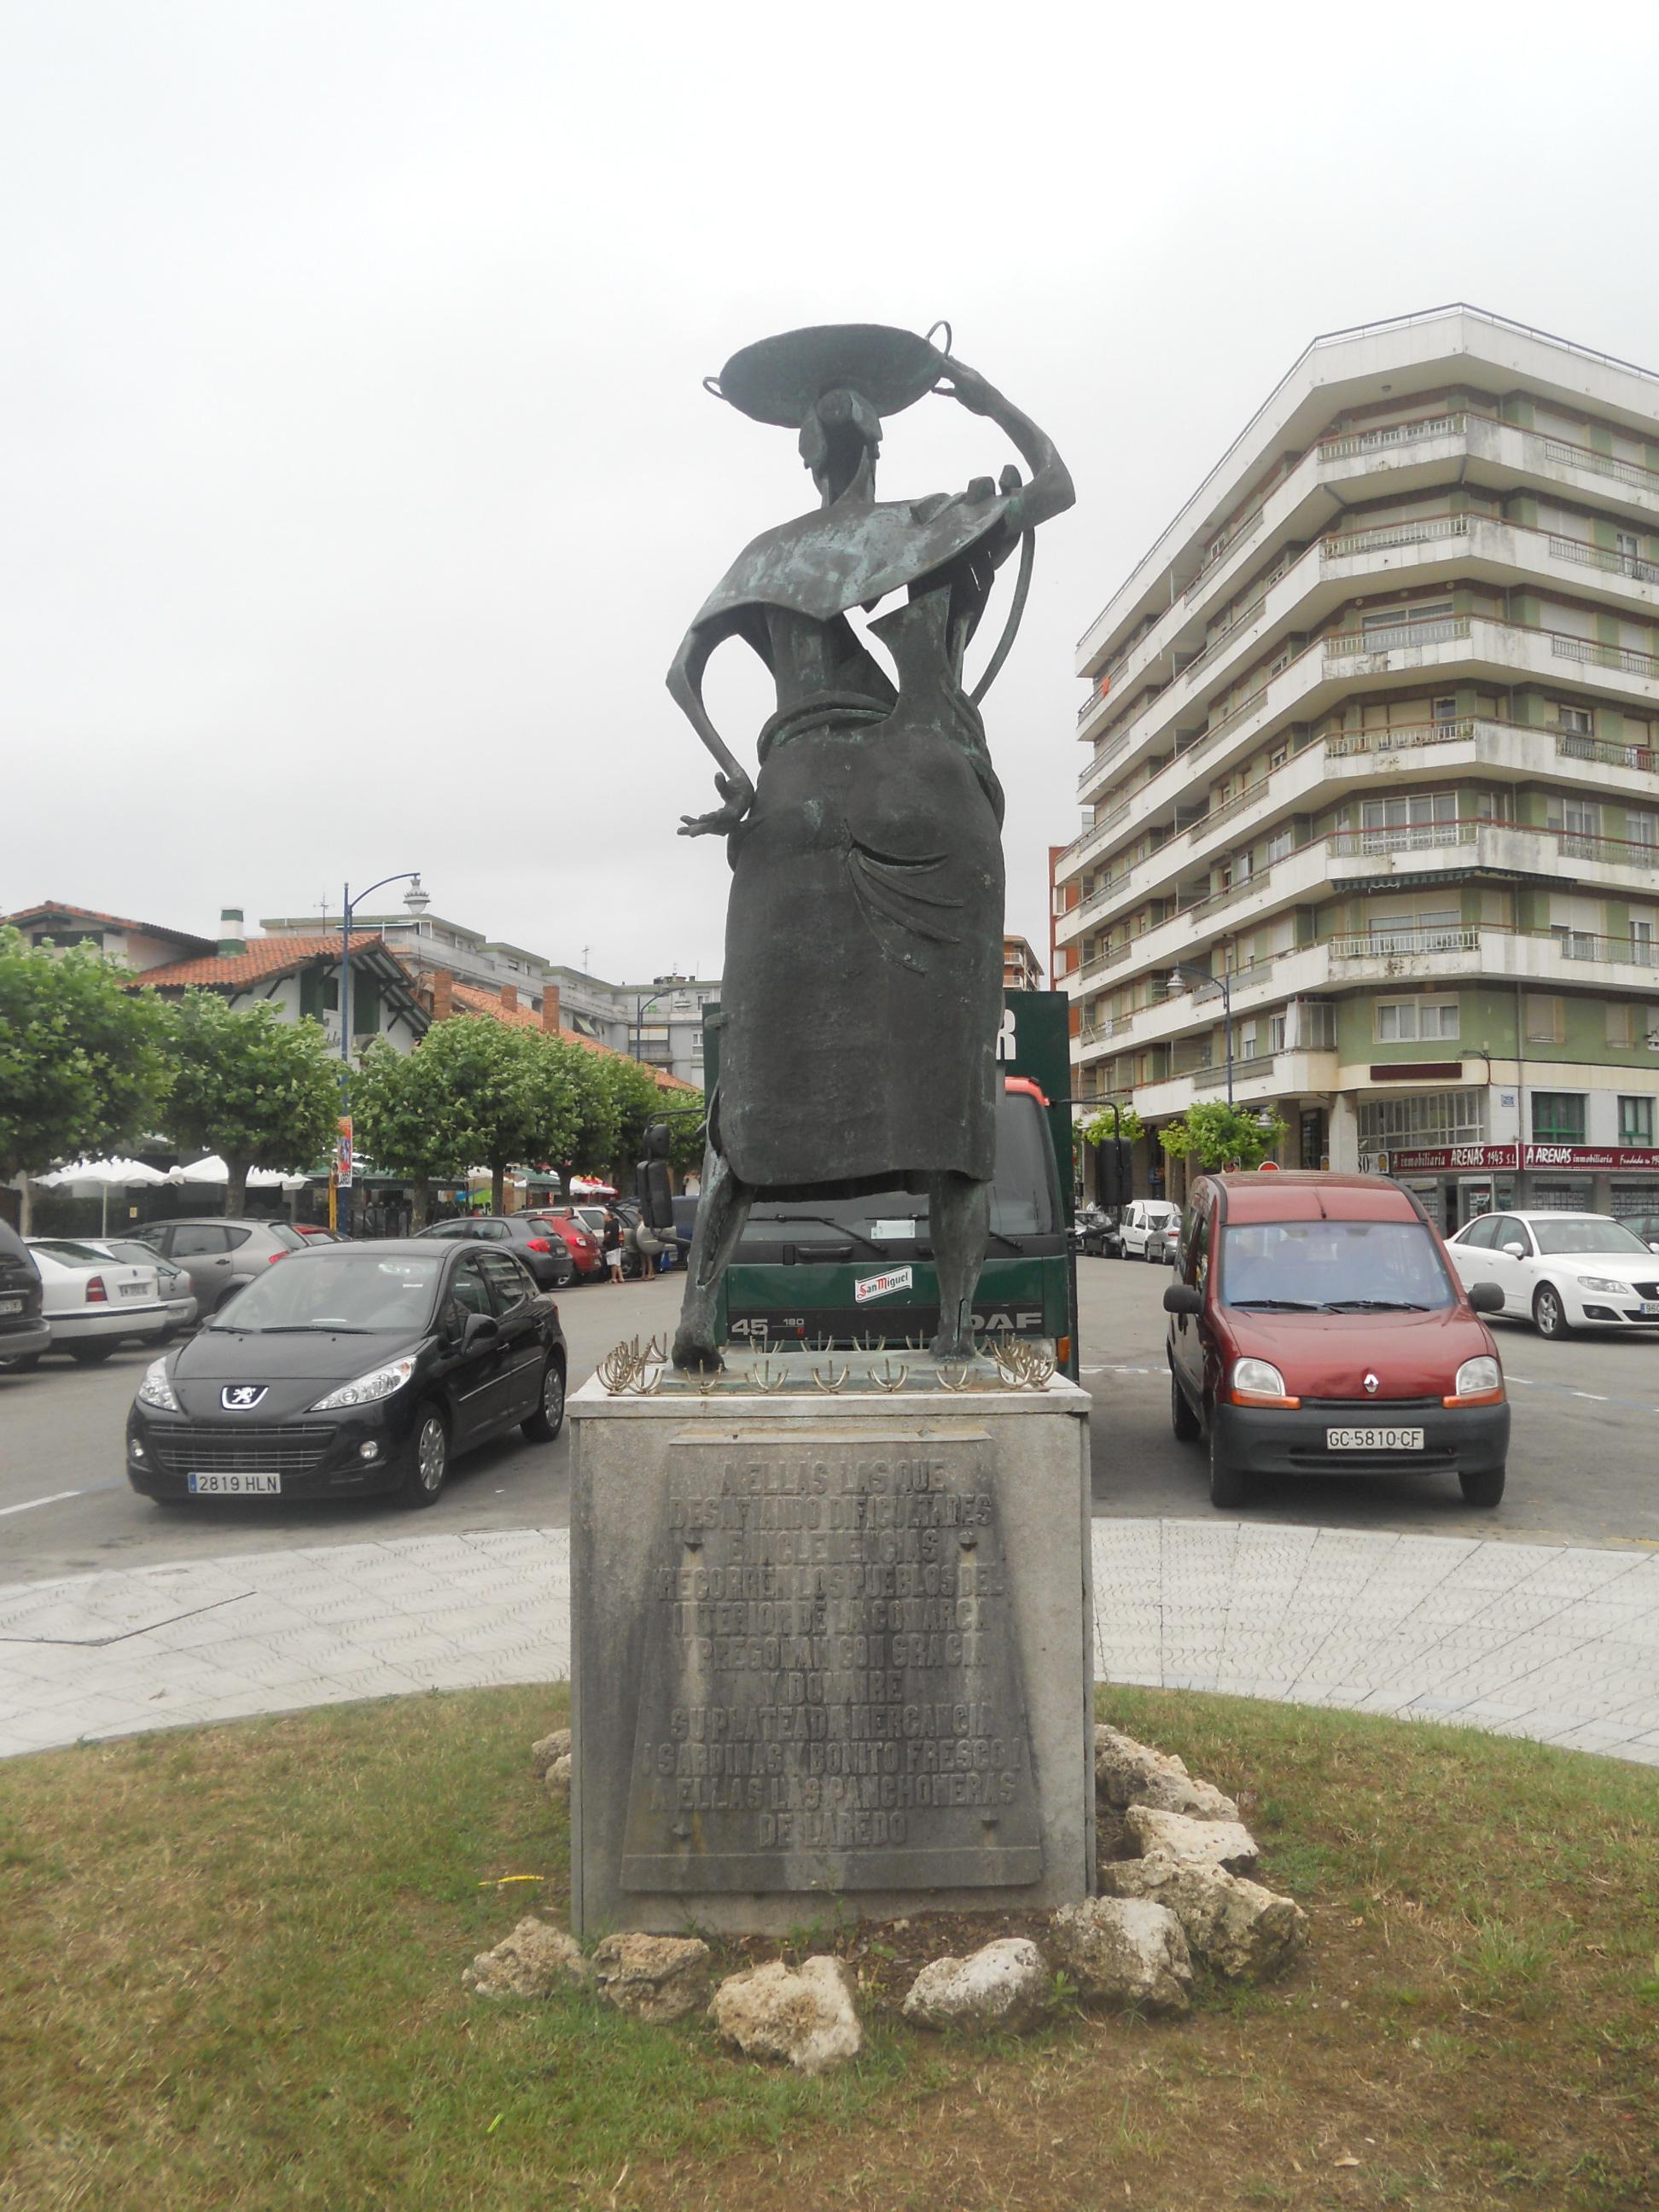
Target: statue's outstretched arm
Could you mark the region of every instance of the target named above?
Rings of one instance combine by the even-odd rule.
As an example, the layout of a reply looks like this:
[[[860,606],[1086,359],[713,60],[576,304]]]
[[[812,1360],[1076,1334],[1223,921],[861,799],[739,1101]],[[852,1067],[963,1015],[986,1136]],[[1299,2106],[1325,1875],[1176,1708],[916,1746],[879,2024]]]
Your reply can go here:
[[[970,411],[988,417],[1005,431],[1031,469],[1030,480],[1020,494],[1018,511],[1009,518],[1021,529],[1032,529],[1074,504],[1075,492],[1070,473],[1048,435],[984,378],[952,356],[947,356],[944,374],[949,380],[949,394]]]
[[[717,763],[715,783],[723,802],[720,808],[702,817],[682,816],[679,835],[726,834],[739,823],[753,802],[754,785],[716,730],[707,712],[702,695],[702,677],[711,652],[720,638],[695,626],[686,633],[666,678],[668,690]]]

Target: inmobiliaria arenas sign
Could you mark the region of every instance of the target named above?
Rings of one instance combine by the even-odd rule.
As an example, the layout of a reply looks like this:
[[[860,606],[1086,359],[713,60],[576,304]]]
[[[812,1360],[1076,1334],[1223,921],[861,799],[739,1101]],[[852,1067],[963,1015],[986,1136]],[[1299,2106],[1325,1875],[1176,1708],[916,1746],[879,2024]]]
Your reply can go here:
[[[1510,1142],[1389,1152],[1376,1161],[1377,1170],[1394,1176],[1445,1170],[1474,1171],[1552,1169],[1583,1171],[1659,1171],[1659,1147],[1597,1147],[1563,1144]]]

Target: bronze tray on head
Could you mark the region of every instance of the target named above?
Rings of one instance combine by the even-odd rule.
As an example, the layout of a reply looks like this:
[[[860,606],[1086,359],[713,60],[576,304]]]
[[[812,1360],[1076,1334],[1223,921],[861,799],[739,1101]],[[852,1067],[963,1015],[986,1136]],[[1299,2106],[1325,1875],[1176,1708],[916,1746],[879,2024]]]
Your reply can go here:
[[[727,362],[718,378],[705,380],[708,388],[755,420],[798,429],[823,392],[844,386],[856,391],[884,418],[903,410],[928,392],[948,366],[947,356],[926,338],[890,325],[844,324],[807,327],[769,337],[742,349]]]

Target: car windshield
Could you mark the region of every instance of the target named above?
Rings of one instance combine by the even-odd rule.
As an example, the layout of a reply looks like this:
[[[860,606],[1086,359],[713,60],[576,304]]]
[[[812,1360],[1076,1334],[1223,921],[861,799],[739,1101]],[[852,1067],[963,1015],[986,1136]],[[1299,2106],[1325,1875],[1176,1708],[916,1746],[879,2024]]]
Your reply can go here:
[[[1529,1224],[1541,1254],[1560,1255],[1594,1254],[1638,1255],[1647,1261],[1652,1257],[1647,1246],[1625,1225],[1612,1220],[1592,1218],[1567,1218],[1554,1220],[1534,1219]]]
[[[1418,1221],[1346,1221],[1322,1219],[1229,1225],[1223,1237],[1220,1298],[1228,1306],[1356,1311],[1439,1309],[1454,1304],[1455,1295],[1430,1231]]]
[[[437,1280],[446,1264],[429,1257],[354,1254],[343,1248],[324,1247],[285,1260],[251,1282],[209,1326],[227,1332],[266,1333],[336,1329],[415,1334],[428,1325]]]

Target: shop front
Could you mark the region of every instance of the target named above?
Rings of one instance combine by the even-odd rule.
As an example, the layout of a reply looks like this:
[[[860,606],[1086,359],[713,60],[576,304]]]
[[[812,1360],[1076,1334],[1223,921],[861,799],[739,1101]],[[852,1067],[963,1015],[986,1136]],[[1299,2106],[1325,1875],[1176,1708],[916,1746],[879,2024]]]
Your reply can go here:
[[[1659,1148],[1510,1142],[1410,1149],[1377,1154],[1368,1164],[1418,1194],[1432,1219],[1448,1234],[1484,1212],[1512,1209],[1603,1212],[1622,1220],[1659,1215]]]

